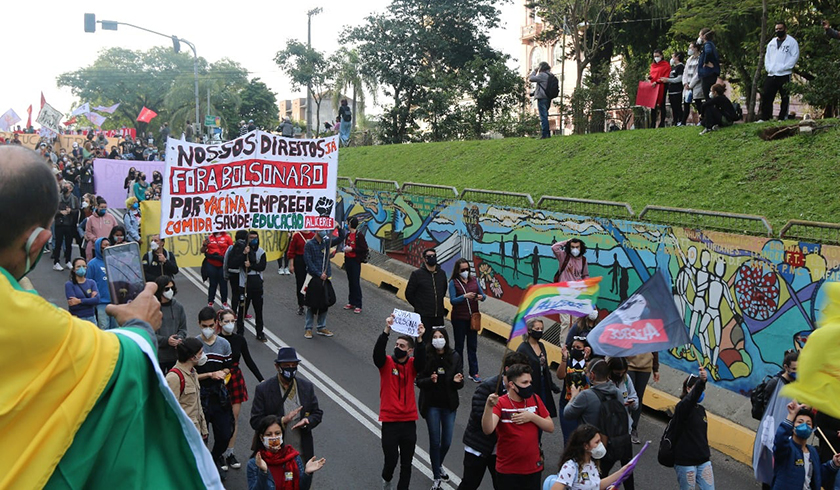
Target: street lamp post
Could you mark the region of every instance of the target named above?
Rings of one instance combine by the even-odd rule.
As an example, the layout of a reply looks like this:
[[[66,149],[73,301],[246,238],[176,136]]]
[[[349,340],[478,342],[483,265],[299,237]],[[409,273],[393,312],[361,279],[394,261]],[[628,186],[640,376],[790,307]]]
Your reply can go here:
[[[311,82],[307,84],[306,113],[307,137],[312,137],[311,116],[311,103],[312,99],[311,94],[312,91]],[[307,12],[308,22],[307,29],[308,27],[307,36],[307,47],[311,49],[311,17],[322,12],[322,8],[318,7]]]
[[[194,56],[194,71],[195,93],[195,124],[199,124],[199,95],[198,72],[197,53],[195,45],[186,39],[180,38],[174,35],[167,35],[150,29],[124,22],[102,20],[96,22],[94,14],[86,13],[84,19],[85,32],[94,33],[96,28],[96,23],[101,24],[103,30],[117,30],[119,25],[131,27],[147,32],[171,39],[173,43],[173,48],[176,53],[180,53],[180,43],[186,44],[192,49]]]

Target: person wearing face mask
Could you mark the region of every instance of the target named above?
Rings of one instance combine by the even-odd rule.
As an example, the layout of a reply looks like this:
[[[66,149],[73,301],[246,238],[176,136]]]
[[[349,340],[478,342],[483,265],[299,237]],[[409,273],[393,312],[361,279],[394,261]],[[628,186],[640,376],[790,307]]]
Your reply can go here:
[[[96,208],[93,214],[87,220],[85,231],[85,239],[87,240],[86,255],[86,260],[90,260],[95,256],[93,248],[97,238],[108,237],[111,230],[117,224],[115,218],[107,212],[108,205],[106,200],[101,197],[96,197]],[[116,244],[111,240],[112,245]]]
[[[605,457],[607,451],[602,441],[601,435],[596,427],[588,424],[584,424],[575,429],[560,459],[560,470],[554,479],[550,490],[604,490],[612,486],[630,465],[626,465],[607,477],[602,479],[599,474],[600,460]]]
[[[134,191],[134,184],[136,180],[137,176],[137,172],[134,166],[130,168],[126,177],[124,180],[124,188],[126,191],[126,198],[132,195]],[[125,140],[121,145],[127,145],[131,144],[129,140]],[[129,152],[124,151],[123,154],[128,154]]]
[[[201,366],[196,367],[201,388],[201,403],[208,425],[212,426],[214,443],[211,452],[212,457],[218,468],[220,477],[224,482],[229,467],[223,457],[232,435],[234,422],[230,398],[225,383],[225,379],[230,373],[232,365],[232,353],[230,344],[226,339],[217,335],[215,316],[215,312],[212,307],[203,307],[198,316],[200,334],[196,337],[202,342],[204,352],[207,356],[207,362]]]
[[[275,366],[277,375],[263,381],[256,387],[250,414],[250,424],[253,429],[258,430],[259,423],[266,415],[275,415],[281,418],[283,425],[287,427],[285,435],[287,444],[299,450],[305,460],[314,456],[314,445],[313,430],[321,423],[323,415],[312,383],[306,379],[298,376],[299,359],[293,347],[279,348],[275,362]]]
[[[161,275],[166,275],[173,277],[177,275],[179,271],[176,259],[173,253],[165,249],[165,239],[157,235],[153,235],[150,239],[149,246],[149,250],[142,258],[146,281],[151,282]],[[117,244],[113,240],[112,244]]]
[[[585,339],[588,335],[597,325],[599,321],[599,311],[596,307],[591,313],[586,316],[578,318],[574,325],[570,328],[565,341],[567,349],[571,349],[574,338],[579,337]],[[602,358],[605,356],[597,355],[591,352],[591,349],[587,349],[587,359],[592,358]],[[588,347],[588,342],[585,343]]]
[[[219,289],[223,306],[226,310],[228,307],[228,283],[225,277],[224,260],[227,249],[233,245],[233,241],[227,232],[215,232],[208,235],[204,240],[199,251],[205,255],[204,272],[207,276],[209,280],[209,284],[207,296],[208,300],[208,305],[211,306],[215,300],[217,288]]]
[[[362,264],[368,253],[368,246],[363,233],[359,231],[359,221],[357,217],[354,217],[349,220],[349,228],[344,243],[344,247],[345,267],[347,274],[349,293],[348,298],[348,302],[344,307],[345,310],[354,310],[354,313],[359,314],[362,310],[362,291],[360,281],[360,277]],[[344,127],[344,121],[341,126]]]
[[[423,251],[424,264],[411,273],[405,291],[405,298],[413,307],[415,312],[420,315],[422,324],[430,326],[423,341],[429,343],[432,327],[445,325],[444,318],[448,312],[444,307],[444,300],[447,290],[447,279],[444,272],[437,261],[437,254],[435,248],[430,248]]]
[[[814,410],[794,400],[787,405],[788,416],[781,423],[776,432],[774,442],[774,476],[771,488],[775,490],[794,489],[818,490],[824,488],[823,483],[826,479],[836,475],[840,462],[840,454],[835,454],[827,463],[821,464],[819,455],[815,447],[807,443],[815,430],[814,419]],[[833,488],[838,488],[836,483]]]
[[[631,380],[627,375],[627,362],[625,358],[621,357],[610,358],[606,361],[609,372],[609,382],[615,385],[618,389],[621,395],[618,400],[622,403],[625,408],[624,413],[626,414],[628,422],[628,431],[632,424],[632,418],[629,412],[631,410],[638,409],[640,404],[638,396]],[[616,457],[612,454],[608,454],[601,460],[600,469],[600,474],[605,477],[610,471],[616,462],[620,462],[623,465],[627,465],[633,456],[632,443],[628,438],[624,445],[624,451],[621,457]],[[624,483],[624,488],[631,490],[634,488],[634,478],[631,474]]]
[[[420,390],[419,406],[421,415],[426,419],[430,443],[430,456],[434,482],[431,490],[440,490],[443,481],[449,481],[449,475],[443,470],[443,463],[452,441],[456,412],[459,404],[458,391],[465,385],[460,356],[449,345],[448,336],[444,328],[438,328],[433,331],[431,344],[426,347],[426,360],[424,368],[417,376],[416,384]]]
[[[703,93],[702,84],[698,73],[699,67],[699,45],[695,42],[690,43],[687,51],[688,55],[683,76],[683,125],[687,124],[692,103],[699,118],[702,103],[705,98]]]
[[[557,259],[559,266],[558,271],[554,277],[554,282],[578,281],[590,277],[586,256],[587,246],[581,239],[574,238],[553,244],[551,248],[553,253]],[[571,326],[571,319],[570,315],[564,314],[559,315],[561,327],[560,338],[564,338],[568,330]]]
[[[130,242],[140,242],[140,232],[141,214],[139,202],[133,195],[126,200],[126,212],[123,217],[127,239]]]
[[[248,400],[248,392],[244,376],[240,367],[240,359],[244,359],[248,367],[260,383],[264,379],[259,369],[251,356],[246,339],[241,335],[235,333],[236,325],[234,312],[226,308],[216,312],[216,325],[218,333],[229,342],[231,347],[231,374],[227,385],[234,421],[234,429],[227,448],[223,456],[229,468],[238,469],[242,466],[233,453],[238,432],[238,418],[242,403]]]
[[[373,361],[379,371],[380,383],[380,398],[379,419],[381,423],[381,436],[384,461],[382,476],[384,490],[394,490],[392,480],[398,461],[400,465],[400,475],[396,490],[409,490],[412,464],[417,439],[416,430],[416,421],[418,417],[414,387],[417,374],[425,369],[425,350],[423,344],[425,326],[421,323],[418,330],[419,336],[415,339],[406,335],[401,335],[397,338],[392,355],[386,355],[386,347],[394,319],[393,315],[387,318],[383,333],[379,336],[373,350]]]
[[[136,197],[138,201],[142,201],[146,200],[146,192],[149,187],[149,185],[146,180],[146,176],[144,172],[138,172],[138,177],[136,181],[133,186],[133,193],[134,197]]]
[[[95,258],[88,263],[86,277],[96,283],[99,293],[100,302],[96,307],[96,311],[97,323],[100,329],[107,330],[118,327],[114,318],[107,315],[106,311],[107,305],[111,303],[110,291],[107,279],[107,274],[104,263],[103,256],[103,250],[111,245],[107,238],[100,238],[96,240],[95,249]]]
[[[60,271],[64,270],[61,264],[60,258],[62,247],[64,250],[64,258],[69,267],[72,256],[72,244],[78,220],[80,206],[78,198],[72,194],[72,184],[66,182],[61,188],[58,210],[55,216],[54,228],[55,232],[55,245],[53,251],[53,270]]]
[[[304,248],[304,261],[307,273],[311,276],[305,295],[305,301],[306,305],[304,338],[309,339],[313,338],[312,330],[317,316],[317,334],[326,337],[333,337],[333,332],[326,328],[327,315],[329,306],[325,300],[325,282],[331,278],[331,262],[328,257],[331,248],[343,242],[345,234],[341,227],[335,227],[339,235],[331,237],[326,230],[318,231],[306,244]]]
[[[162,372],[166,373],[177,362],[177,348],[187,336],[187,318],[184,308],[175,298],[177,289],[173,279],[165,274],[154,280],[158,287],[156,295],[161,305],[161,311],[163,318],[161,327],[156,334],[158,361]]]
[[[682,106],[683,102],[682,94],[683,90],[683,76],[685,68],[683,53],[678,52],[674,52],[671,57],[670,64],[671,69],[669,75],[659,79],[659,82],[666,84],[666,91],[672,110],[673,121],[671,126],[682,126],[683,122]]]
[[[557,377],[564,382],[563,389],[559,402],[560,424],[565,442],[568,442],[572,432],[578,427],[579,423],[578,419],[569,419],[564,416],[566,406],[572,398],[571,387],[575,387],[579,390],[585,390],[590,388],[590,383],[587,374],[586,363],[590,360],[591,351],[585,336],[574,336],[570,344],[562,348],[562,356],[556,372]]]
[[[799,352],[794,349],[785,352],[783,361],[782,370],[773,377],[767,381],[764,387],[764,405],[759,411],[763,414],[764,410],[771,400],[780,382],[784,385],[796,380],[796,375],[798,362]],[[761,416],[756,419],[760,420]]]
[[[481,383],[479,371],[477,352],[477,343],[478,331],[471,328],[471,318],[474,313],[479,313],[479,302],[485,300],[486,296],[478,281],[470,272],[470,264],[466,259],[460,258],[455,262],[449,284],[449,295],[452,306],[451,320],[454,333],[454,348],[463,363],[463,350],[466,339],[467,353],[469,364],[469,378],[476,383]]]
[[[767,45],[765,54],[764,65],[767,74],[761,94],[761,118],[764,122],[772,119],[774,102],[777,92],[780,96],[781,101],[778,119],[783,120],[787,118],[788,114],[790,94],[788,86],[793,69],[798,61],[800,53],[797,41],[786,32],[786,24],[778,21],[775,26],[775,39],[771,39]]]
[[[541,341],[544,329],[543,321],[535,318],[527,321],[527,333],[522,336],[523,341],[516,350],[528,358],[531,371],[530,376],[532,381],[531,385],[534,392],[541,400],[551,418],[557,417],[557,408],[552,393],[560,393],[562,389],[554,382],[548,359],[545,344]]]
[[[673,446],[675,469],[680,490],[687,490],[696,488],[700,490],[711,490],[715,489],[713,471],[710,459],[710,451],[707,434],[708,430],[707,416],[705,409],[701,404],[705,397],[705,390],[707,379],[707,371],[701,366],[697,375],[691,375],[685,379],[680,400],[675,407],[672,423],[677,429],[674,435]],[[778,487],[787,489],[798,488],[803,488],[801,483],[799,487],[793,486]]]
[[[91,194],[86,194],[81,201],[79,216],[79,223],[77,224],[75,237],[79,250],[81,256],[85,256],[86,241],[85,240],[85,231],[88,218],[93,214],[95,206],[95,196]]]
[[[312,475],[323,467],[327,461],[323,458],[317,459],[314,455],[304,463],[304,459],[286,439],[283,435],[287,432],[286,425],[276,415],[268,415],[258,421],[252,444],[253,456],[248,460],[247,470],[248,490],[310,490],[312,481]]]
[[[658,127],[664,127],[666,114],[666,87],[667,83],[660,81],[664,78],[667,78],[671,71],[671,65],[664,57],[662,50],[656,49],[653,53],[653,62],[650,66],[650,73],[648,79],[653,83],[657,85],[657,95],[656,104],[651,113],[651,126],[654,128],[658,113],[660,121]]]
[[[207,361],[207,357],[204,353],[202,342],[195,338],[186,338],[175,347],[177,362],[171,367],[163,371],[168,385],[186,414],[193,423],[201,436],[206,441],[209,435],[207,424],[200,401],[200,388],[196,366],[203,366]]]
[[[494,489],[499,490],[513,489],[524,490],[537,490],[541,487],[540,476],[544,466],[544,461],[540,447],[539,436],[541,432],[554,432],[554,424],[540,397],[536,396],[531,381],[531,369],[529,365],[512,365],[505,373],[507,394],[500,396],[494,393],[488,396],[481,421],[484,434],[496,433],[497,439],[496,479]]]
[[[77,317],[90,322],[96,324],[95,309],[100,300],[96,283],[92,280],[86,278],[87,267],[84,258],[76,258],[72,263],[70,274],[70,279],[65,285],[65,292],[68,303],[70,313]]]
[[[80,186],[80,192],[84,194],[94,193],[94,187],[93,182],[94,174],[92,162],[90,159],[84,159],[81,167],[79,176]],[[77,157],[77,161],[82,161],[81,157]]]
[[[240,303],[242,309],[237,316],[237,332],[244,335],[244,322],[248,309],[252,303],[254,307],[256,335],[257,340],[267,342],[264,332],[263,309],[264,280],[263,275],[267,264],[265,252],[259,245],[259,235],[254,229],[248,232],[247,244],[237,261],[242,260],[239,275],[239,289],[245,293],[244,298]]]
[[[703,28],[699,33],[697,44],[700,49],[698,73],[701,80],[702,88],[704,96],[704,100],[708,100],[714,96],[710,95],[712,85],[715,85],[720,74],[720,57],[718,52],[714,43],[715,36],[715,32],[708,28]]]

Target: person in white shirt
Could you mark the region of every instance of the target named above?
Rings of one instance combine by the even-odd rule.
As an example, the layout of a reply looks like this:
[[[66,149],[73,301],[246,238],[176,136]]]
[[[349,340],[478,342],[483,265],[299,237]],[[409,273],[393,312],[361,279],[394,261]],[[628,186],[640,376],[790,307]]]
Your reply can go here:
[[[588,424],[583,424],[573,432],[562,456],[560,462],[560,470],[556,477],[548,477],[554,482],[549,490],[603,490],[614,484],[630,466],[629,463],[602,480],[599,475],[598,461],[606,455],[606,449],[597,428]]]
[[[761,96],[761,117],[764,121],[772,119],[773,105],[777,93],[781,96],[781,102],[779,116],[779,120],[787,119],[789,104],[789,90],[786,85],[790,82],[791,73],[799,58],[800,53],[797,41],[792,37],[786,34],[786,23],[778,22],[775,26],[776,39],[771,40],[767,45],[765,57],[765,69],[767,73]]]

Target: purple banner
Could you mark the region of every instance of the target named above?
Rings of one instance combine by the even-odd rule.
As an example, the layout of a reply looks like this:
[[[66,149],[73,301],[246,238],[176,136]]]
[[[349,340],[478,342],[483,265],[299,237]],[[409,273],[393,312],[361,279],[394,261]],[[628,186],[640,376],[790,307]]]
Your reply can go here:
[[[164,162],[158,161],[141,161],[123,160],[95,159],[93,164],[94,168],[94,185],[95,193],[106,200],[111,208],[125,208],[125,202],[130,192],[125,186],[129,171],[133,168],[138,172],[144,173],[147,178],[147,182],[151,183],[154,170],[162,174],[165,168]]]

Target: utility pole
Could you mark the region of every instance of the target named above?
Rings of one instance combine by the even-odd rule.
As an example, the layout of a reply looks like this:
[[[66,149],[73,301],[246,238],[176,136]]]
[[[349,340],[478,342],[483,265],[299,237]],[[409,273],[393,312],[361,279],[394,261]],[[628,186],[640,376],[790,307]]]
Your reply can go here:
[[[566,17],[564,14],[563,29],[561,45],[562,58],[561,61],[560,90],[560,123],[559,127],[561,136],[564,136],[564,112],[565,108],[564,101],[565,71],[565,65],[566,55],[565,51],[566,43],[567,21]]]
[[[312,138],[312,126],[311,119],[312,121],[311,107],[312,99],[311,94],[312,90],[311,83],[307,83],[306,110],[306,115],[307,137]],[[311,50],[311,17],[322,12],[322,8],[318,7],[307,12],[307,47]]]

